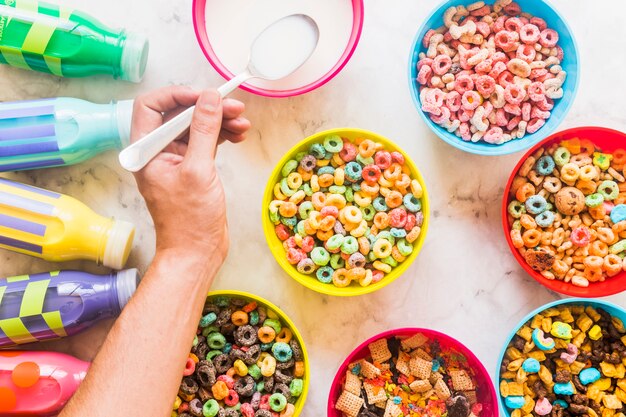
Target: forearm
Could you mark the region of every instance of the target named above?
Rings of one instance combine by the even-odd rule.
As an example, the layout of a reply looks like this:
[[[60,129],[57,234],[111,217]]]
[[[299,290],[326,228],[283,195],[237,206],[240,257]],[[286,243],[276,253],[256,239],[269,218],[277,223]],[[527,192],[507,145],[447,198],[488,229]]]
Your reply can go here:
[[[181,252],[170,251],[166,253],[158,253],[143,279],[137,292],[118,319],[93,363],[87,377],[60,417],[69,417],[86,415],[108,417],[128,415],[143,416],[168,416],[180,383],[182,373],[207,293],[215,275],[221,265],[221,260],[209,261],[187,256]]]

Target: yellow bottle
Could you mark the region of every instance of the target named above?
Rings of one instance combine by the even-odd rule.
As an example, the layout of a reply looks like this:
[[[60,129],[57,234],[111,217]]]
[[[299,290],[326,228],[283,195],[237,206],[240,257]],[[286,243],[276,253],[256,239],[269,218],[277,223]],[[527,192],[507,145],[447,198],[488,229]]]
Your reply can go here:
[[[53,192],[0,178],[0,248],[6,249],[57,262],[81,259],[92,260],[111,268],[120,269],[124,267],[130,252],[134,235],[134,227],[131,223],[102,217],[74,198]]]

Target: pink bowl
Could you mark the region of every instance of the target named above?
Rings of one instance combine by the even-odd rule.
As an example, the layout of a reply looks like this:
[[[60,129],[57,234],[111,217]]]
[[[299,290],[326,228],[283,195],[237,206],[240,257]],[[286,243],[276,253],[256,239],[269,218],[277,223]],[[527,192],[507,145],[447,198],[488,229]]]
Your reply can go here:
[[[355,349],[352,352],[346,359],[339,368],[331,386],[327,408],[327,417],[342,417],[342,413],[335,409],[335,403],[341,393],[341,388],[345,378],[345,374],[348,369],[348,365],[369,355],[368,345],[380,339],[389,339],[396,336],[404,337],[408,337],[418,333],[422,333],[430,339],[438,341],[442,349],[453,349],[465,356],[469,364],[475,371],[475,377],[478,388],[477,393],[478,400],[483,404],[483,410],[480,417],[494,417],[498,416],[498,398],[493,384],[489,374],[478,358],[465,346],[455,339],[447,335],[434,330],[419,328],[399,328],[401,329],[390,330],[374,336],[364,342]]]
[[[285,90],[272,90],[261,88],[245,83],[240,88],[252,93],[267,97],[275,97],[279,98],[295,96],[306,93],[324,85],[338,74],[348,62],[355,50],[360,38],[362,30],[364,15],[364,9],[363,0],[352,0],[353,10],[353,24],[351,36],[345,49],[340,59],[329,72],[315,82],[306,85],[295,89]],[[205,22],[205,18],[206,0],[193,0],[193,20],[196,37],[204,54],[216,71],[223,77],[229,81],[235,75],[229,71],[221,62],[215,53],[207,36]]]

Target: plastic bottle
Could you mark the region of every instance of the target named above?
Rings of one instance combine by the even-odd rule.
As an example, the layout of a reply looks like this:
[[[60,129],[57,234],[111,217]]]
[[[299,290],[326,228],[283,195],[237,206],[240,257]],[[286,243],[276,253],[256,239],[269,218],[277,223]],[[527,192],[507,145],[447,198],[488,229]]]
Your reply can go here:
[[[98,74],[109,74],[116,78],[136,82],[142,80],[147,60],[149,47],[147,39],[142,35],[124,30],[115,30],[109,28],[87,14],[66,7],[33,0],[0,0],[0,62],[16,67],[50,73],[59,76],[80,77]]]
[[[28,416],[47,416],[57,414],[69,400],[85,377],[90,363],[81,361],[71,356],[55,352],[5,351],[0,351],[0,416],[5,417]]]
[[[22,253],[57,262],[81,259],[92,260],[115,269],[121,269],[125,264],[130,252],[134,235],[134,226],[128,222],[102,217],[74,198],[28,185],[0,178],[0,247]]]
[[[106,104],[95,104],[83,100],[68,98],[49,99],[0,103],[0,172],[52,167],[77,164],[109,149],[121,149],[129,145],[133,106],[133,101],[129,100]]]
[[[101,319],[117,317],[136,290],[139,279],[137,269],[129,269],[102,276],[79,271],[61,271],[0,279],[0,348],[74,335],[86,329]]]

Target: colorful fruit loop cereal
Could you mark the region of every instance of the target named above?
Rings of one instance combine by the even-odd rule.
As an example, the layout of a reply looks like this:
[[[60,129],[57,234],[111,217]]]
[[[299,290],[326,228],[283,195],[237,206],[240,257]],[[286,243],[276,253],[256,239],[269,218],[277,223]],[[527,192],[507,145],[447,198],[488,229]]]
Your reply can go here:
[[[388,152],[382,144],[363,138],[352,141],[333,135],[325,138],[322,142],[311,145],[308,151],[299,153],[282,168],[282,178],[274,187],[274,199],[269,206],[269,215],[279,239],[283,242],[288,262],[296,267],[298,272],[316,276],[319,281],[339,287],[348,287],[353,281],[365,287],[380,280],[413,252],[413,243],[419,237],[423,220],[421,197],[423,192],[419,182],[413,178],[401,152]]]
[[[482,1],[465,6],[451,7],[444,12],[444,26],[427,32],[423,39],[423,45],[428,51],[419,54],[417,82],[420,86],[420,101],[424,112],[428,113],[431,120],[466,141],[477,142],[481,140],[493,144],[499,144],[537,132],[551,115],[555,100],[562,97],[566,73],[560,65],[563,58],[563,50],[557,45],[559,36],[557,32],[549,28],[544,20],[522,12],[518,4],[509,0],[498,0],[491,6]]]
[[[437,341],[431,341],[422,334],[418,333],[411,337],[402,340],[396,337],[389,339],[381,339],[369,345],[370,355],[364,359],[350,365],[343,383],[343,390],[334,407],[349,417],[400,417],[437,416],[458,417],[479,416],[483,406],[477,402],[476,392],[477,388],[473,376],[473,370],[468,367],[467,360],[462,354],[449,349],[442,351]]]
[[[291,330],[283,324],[275,313],[253,302],[238,298],[216,297],[207,301],[187,363],[181,385],[173,407],[172,417],[242,417],[291,417],[295,409],[294,404],[303,391],[303,380],[305,367],[303,353]]]
[[[542,274],[546,279],[558,279],[583,287],[616,275],[626,268],[624,258],[626,252],[626,183],[623,175],[626,152],[623,148],[610,153],[603,153],[589,141],[575,138],[538,150],[523,163],[511,186],[508,209],[508,219],[511,226],[510,235],[513,244],[531,267]]]
[[[570,305],[550,308],[535,316],[518,331],[507,348],[500,370],[500,393],[512,417],[533,416],[581,416],[624,417],[626,397],[626,331],[622,322],[600,308],[580,305]]]

